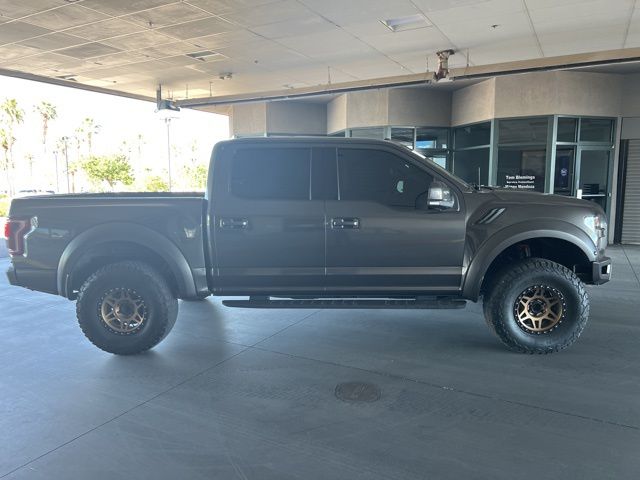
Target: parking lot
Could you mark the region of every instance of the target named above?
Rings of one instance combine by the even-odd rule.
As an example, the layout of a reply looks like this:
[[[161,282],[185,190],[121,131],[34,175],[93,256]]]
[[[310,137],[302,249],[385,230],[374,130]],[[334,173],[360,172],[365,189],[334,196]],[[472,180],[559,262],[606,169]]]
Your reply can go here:
[[[591,321],[580,340],[569,351],[549,356],[525,356],[507,352],[486,327],[478,304],[461,311],[364,311],[248,310],[224,308],[218,299],[181,303],[179,319],[171,335],[153,351],[136,357],[114,357],[95,348],[84,338],[75,321],[74,304],[63,299],[8,286],[4,277],[0,289],[1,331],[0,478],[30,478],[167,478],[348,479],[463,478],[637,478],[640,474],[640,360],[638,314],[640,303],[640,247],[612,247],[614,280],[602,287],[588,287],[592,298]],[[381,392],[378,401],[352,403],[335,397],[336,384],[353,381],[371,383]],[[1,258],[3,272],[9,259]]]

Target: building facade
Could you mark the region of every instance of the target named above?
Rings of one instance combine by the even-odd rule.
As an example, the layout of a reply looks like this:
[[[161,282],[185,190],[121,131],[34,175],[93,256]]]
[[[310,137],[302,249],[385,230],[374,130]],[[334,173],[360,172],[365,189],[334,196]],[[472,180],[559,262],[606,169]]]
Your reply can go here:
[[[451,82],[434,86],[390,88],[349,92],[310,101],[296,100],[241,104],[232,106],[231,124],[233,136],[324,135],[388,139],[399,142],[436,162],[471,183],[579,197],[596,202],[607,212],[611,226],[611,240],[640,244],[640,190],[640,140],[640,73],[601,73],[582,71],[549,71],[493,77],[473,82]]]

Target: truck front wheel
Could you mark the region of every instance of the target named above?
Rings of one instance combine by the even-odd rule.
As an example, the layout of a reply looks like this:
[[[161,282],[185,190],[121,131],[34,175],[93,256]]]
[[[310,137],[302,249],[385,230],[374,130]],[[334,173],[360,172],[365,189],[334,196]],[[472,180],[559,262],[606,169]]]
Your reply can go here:
[[[76,311],[79,324],[86,337],[97,347],[109,353],[124,355],[137,354],[152,348],[165,338],[172,328],[177,317],[178,303],[165,279],[153,269],[144,263],[133,261],[125,261],[105,266],[89,277],[82,286],[78,295]]]
[[[503,343],[512,350],[523,353],[536,354],[544,354],[556,352],[568,347],[576,341],[586,325],[589,315],[589,299],[584,285],[573,272],[561,265],[545,259],[532,258],[518,262],[503,270],[493,278],[484,300],[484,312],[487,322]]]

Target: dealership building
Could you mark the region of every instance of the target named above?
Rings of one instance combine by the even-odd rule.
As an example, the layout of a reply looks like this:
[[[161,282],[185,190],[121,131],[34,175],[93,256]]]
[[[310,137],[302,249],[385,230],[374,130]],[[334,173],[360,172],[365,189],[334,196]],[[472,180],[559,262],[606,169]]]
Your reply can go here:
[[[613,225],[612,234],[617,242],[640,243],[640,166],[640,74],[627,73],[624,66],[601,66],[567,70],[543,71],[459,80],[433,85],[402,86],[361,90],[309,98],[240,103],[231,107],[231,123],[234,136],[324,135],[384,139],[391,139],[431,159],[470,183],[575,196],[596,202],[606,211]]]

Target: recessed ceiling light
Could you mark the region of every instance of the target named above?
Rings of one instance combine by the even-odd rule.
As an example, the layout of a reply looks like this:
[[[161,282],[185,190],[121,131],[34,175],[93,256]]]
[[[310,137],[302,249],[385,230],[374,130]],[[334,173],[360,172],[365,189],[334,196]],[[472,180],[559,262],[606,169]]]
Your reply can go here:
[[[207,50],[203,51],[188,53],[185,55],[191,58],[202,61],[209,61],[217,59],[222,59],[224,56],[221,54],[213,51]]]
[[[427,20],[424,15],[420,14],[417,14],[409,16],[393,19],[381,20],[379,21],[393,32],[422,28],[432,26]]]

